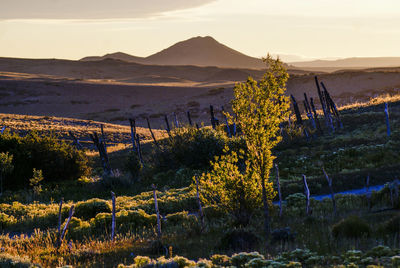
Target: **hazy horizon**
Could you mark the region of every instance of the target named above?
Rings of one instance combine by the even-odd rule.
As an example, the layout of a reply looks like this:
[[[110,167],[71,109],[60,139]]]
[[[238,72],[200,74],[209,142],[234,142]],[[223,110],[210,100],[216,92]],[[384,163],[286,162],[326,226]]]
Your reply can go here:
[[[84,2],[76,0],[36,0],[3,0],[0,12],[0,57],[79,59],[86,56],[102,55],[119,51],[136,56],[146,57],[178,42],[197,36],[211,36],[221,43],[250,56],[257,57],[264,56],[268,53],[279,54],[287,61],[296,61],[331,58],[362,57],[393,57],[400,56],[396,45],[400,42],[400,3],[393,0],[382,2],[374,0],[357,0],[353,1],[339,0],[311,0],[307,1],[285,0],[277,2],[268,0],[252,0],[245,3],[239,0],[190,0],[172,0],[167,2],[160,0],[143,1],[133,0],[118,0],[111,2],[103,0],[88,0]]]

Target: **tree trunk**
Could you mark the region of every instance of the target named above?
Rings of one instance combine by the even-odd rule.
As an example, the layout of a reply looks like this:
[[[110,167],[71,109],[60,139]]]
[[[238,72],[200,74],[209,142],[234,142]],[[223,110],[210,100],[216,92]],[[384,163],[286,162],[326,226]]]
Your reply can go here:
[[[266,181],[264,175],[262,178],[262,197],[264,213],[264,229],[266,237],[266,246],[268,246],[268,241],[270,233],[270,220],[268,202],[267,200],[266,185],[265,186]]]

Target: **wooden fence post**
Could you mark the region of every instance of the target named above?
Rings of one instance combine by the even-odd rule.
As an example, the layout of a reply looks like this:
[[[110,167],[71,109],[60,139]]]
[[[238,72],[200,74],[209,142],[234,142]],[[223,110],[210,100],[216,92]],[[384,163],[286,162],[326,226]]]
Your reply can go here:
[[[69,216],[67,221],[62,231],[60,239],[60,243],[59,248],[61,245],[63,240],[68,226],[74,213],[74,205],[72,205],[69,211]]]
[[[146,117],[147,124],[151,135],[157,148],[159,149],[159,146],[154,134],[152,130],[150,125],[149,118]]]
[[[321,135],[323,135],[323,133],[320,123],[318,119],[318,117],[314,103],[313,98],[310,98],[310,102],[311,108],[313,112],[317,128]]]
[[[281,188],[280,184],[279,171],[278,164],[275,164],[276,174],[276,180],[278,193],[279,201],[279,217],[283,216],[282,215],[282,199]]]
[[[300,112],[296,100],[292,94],[291,95],[290,94],[292,101],[296,117],[296,123],[299,125],[303,125],[303,124]]]
[[[187,111],[187,116],[189,124],[190,126],[194,125],[192,123],[190,112],[191,111]]]
[[[303,176],[304,190],[305,188],[306,203],[306,213],[308,217],[310,214],[310,193],[306,178],[306,177],[303,173],[302,178]]]
[[[210,117],[212,128],[215,129],[216,127],[216,125],[214,113],[214,109],[212,105],[210,105]]]
[[[136,139],[137,149],[137,153],[140,161],[143,166],[144,162],[142,156],[142,152],[141,147],[140,138],[139,134],[136,134]]]
[[[115,235],[115,215],[116,211],[115,213],[116,207],[116,200],[115,193],[111,191],[112,199],[112,218],[111,235],[111,241],[114,241]]]
[[[319,83],[318,78],[317,76],[314,77],[316,85],[319,98],[320,99],[321,107],[323,111],[324,116],[326,125],[329,126],[328,120],[327,118],[326,103],[324,97],[324,96],[321,91]]]
[[[175,124],[175,128],[179,128],[179,123],[178,118],[176,113],[174,111],[173,115],[174,115]]]
[[[134,118],[130,118],[129,120],[130,124],[130,130],[131,140],[133,148],[132,148],[135,153],[136,150],[136,142],[135,138],[136,134],[136,122]]]
[[[322,168],[322,170],[328,183],[328,184],[330,191],[332,202],[334,214],[335,216],[337,215],[337,211],[335,198],[334,193],[332,186],[332,179],[330,178],[329,177],[324,168]]]
[[[159,213],[157,197],[156,190],[156,186],[153,184],[152,184],[154,200],[155,202],[155,209],[157,217],[157,235],[158,239],[161,239],[162,234],[161,232],[161,228],[160,213]]]
[[[304,104],[306,114],[309,119],[310,121],[311,119],[311,123],[314,129],[317,129],[316,125],[312,112],[308,99],[307,95],[308,94],[304,93],[304,99],[305,97]]]
[[[336,105],[330,95],[324,83],[322,82],[321,81],[321,85],[323,88],[327,97],[327,101],[329,106],[331,107],[332,113],[335,117],[337,121],[338,125],[339,128],[343,128],[343,125],[340,118],[340,115],[337,109]]]
[[[205,228],[204,215],[203,213],[201,201],[199,191],[199,181],[197,176],[195,176],[196,184],[196,193],[199,209],[199,213],[201,224],[201,231],[203,232]]]
[[[73,145],[75,145],[79,150],[83,149],[83,148],[79,141],[73,133],[72,131],[68,131],[68,132],[70,136],[73,140]]]
[[[108,176],[112,174],[112,171],[110,166],[109,161],[108,155],[105,148],[104,147],[104,143],[98,137],[97,133],[96,132],[92,134],[90,134],[90,136],[91,138],[96,147],[97,147],[100,157],[103,167],[104,173]]]
[[[391,133],[390,127],[389,114],[388,104],[386,101],[385,106],[385,110],[384,108],[386,120],[387,132],[387,136],[390,137]]]
[[[171,133],[170,133],[171,131],[167,115],[164,115],[164,119],[166,124],[166,130],[169,137],[171,137]]]
[[[62,213],[62,207],[64,198],[61,198],[59,207],[58,220],[58,233],[57,244],[57,248],[60,247],[61,243],[61,229]]]
[[[104,126],[105,125],[101,124],[101,133],[102,137],[101,139],[104,146],[104,149],[107,155],[107,147],[106,140],[104,132]]]

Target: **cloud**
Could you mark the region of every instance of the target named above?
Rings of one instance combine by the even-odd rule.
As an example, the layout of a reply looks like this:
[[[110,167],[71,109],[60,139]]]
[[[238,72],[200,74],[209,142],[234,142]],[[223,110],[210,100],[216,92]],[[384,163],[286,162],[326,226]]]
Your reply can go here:
[[[215,0],[0,0],[0,19],[91,19],[110,19],[133,18],[145,18],[159,15],[166,12],[193,8],[217,1]]]

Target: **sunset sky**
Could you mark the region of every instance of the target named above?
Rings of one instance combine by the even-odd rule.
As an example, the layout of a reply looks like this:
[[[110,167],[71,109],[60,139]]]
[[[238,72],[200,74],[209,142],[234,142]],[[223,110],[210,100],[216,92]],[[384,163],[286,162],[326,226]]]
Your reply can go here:
[[[290,60],[317,58],[368,56],[400,56],[400,0],[246,0],[112,0],[0,0],[0,57],[54,58],[77,59],[85,56],[98,55],[120,51],[139,56],[148,56],[177,42],[196,36],[211,36],[223,44],[251,56],[259,57],[272,53],[295,55],[300,57],[286,57]]]

